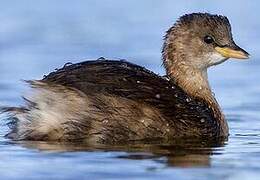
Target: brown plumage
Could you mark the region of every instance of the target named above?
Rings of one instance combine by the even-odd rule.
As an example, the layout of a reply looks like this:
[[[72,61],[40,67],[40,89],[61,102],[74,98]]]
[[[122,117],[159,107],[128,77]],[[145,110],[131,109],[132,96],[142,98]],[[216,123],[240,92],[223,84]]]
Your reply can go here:
[[[248,54],[234,43],[231,32],[231,28],[227,18],[223,16],[212,15],[201,12],[182,16],[176,24],[167,31],[163,48],[163,61],[168,77],[161,77],[144,68],[125,61],[100,60],[90,61],[65,66],[55,72],[51,73],[41,80],[35,81],[28,81],[33,90],[32,95],[25,98],[26,105],[20,108],[4,108],[4,111],[9,113],[11,131],[7,137],[17,140],[77,141],[107,143],[113,143],[158,138],[162,139],[195,138],[205,138],[228,137],[228,127],[220,108],[211,91],[207,78],[207,68],[225,61],[230,57],[239,58],[247,58]]]

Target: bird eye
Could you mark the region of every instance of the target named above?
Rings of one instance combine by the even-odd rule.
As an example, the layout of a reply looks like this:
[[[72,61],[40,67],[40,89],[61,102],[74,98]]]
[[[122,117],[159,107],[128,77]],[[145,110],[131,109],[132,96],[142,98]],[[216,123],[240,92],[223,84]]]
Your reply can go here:
[[[206,35],[204,38],[204,42],[208,44],[210,44],[214,42],[214,39],[210,36]]]

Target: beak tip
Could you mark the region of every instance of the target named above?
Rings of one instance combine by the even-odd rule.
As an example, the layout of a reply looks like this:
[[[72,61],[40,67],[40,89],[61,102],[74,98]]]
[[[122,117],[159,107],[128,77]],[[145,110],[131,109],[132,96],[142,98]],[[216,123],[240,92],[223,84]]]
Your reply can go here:
[[[243,59],[249,59],[250,58],[250,54],[248,52],[236,45],[236,49],[242,53],[244,57]]]
[[[249,53],[245,52],[245,59],[249,59],[251,55]]]

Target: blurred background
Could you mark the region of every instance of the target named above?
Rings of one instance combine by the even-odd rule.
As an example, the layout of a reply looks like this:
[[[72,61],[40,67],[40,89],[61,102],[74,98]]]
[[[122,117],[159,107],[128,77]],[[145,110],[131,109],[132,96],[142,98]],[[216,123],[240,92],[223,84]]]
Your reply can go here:
[[[259,83],[260,71],[260,45],[259,40],[260,24],[259,20],[260,14],[260,1],[256,0],[245,1],[241,0],[184,0],[180,1],[168,0],[81,0],[73,1],[65,0],[61,1],[45,0],[14,0],[10,1],[2,0],[0,4],[1,9],[0,16],[0,105],[19,105],[22,101],[21,94],[27,89],[21,79],[39,79],[55,69],[61,67],[68,62],[76,62],[103,57],[110,59],[124,59],[143,66],[157,73],[164,75],[161,59],[161,49],[164,33],[181,15],[194,12],[205,12],[224,15],[228,17],[231,23],[235,42],[251,54],[251,59],[247,61],[230,60],[221,65],[209,69],[209,78],[217,98],[227,117],[230,128],[230,138],[224,147],[214,149],[211,156],[207,157],[202,169],[181,169],[167,168],[167,157],[162,156],[160,160],[128,161],[116,158],[117,154],[113,152],[81,154],[69,154],[68,159],[64,156],[59,154],[45,155],[19,146],[7,145],[5,138],[0,137],[0,157],[6,157],[0,161],[0,173],[15,179],[21,173],[28,177],[39,177],[39,172],[43,178],[46,173],[70,176],[77,170],[81,170],[83,174],[92,173],[92,178],[108,176],[112,178],[119,177],[163,177],[177,177],[181,179],[184,174],[192,179],[198,177],[216,179],[245,179],[249,177],[253,179],[259,175],[260,130],[260,87]],[[203,157],[193,156],[189,159],[185,159],[184,166],[202,165],[195,162]],[[116,169],[122,166],[129,170],[120,172]],[[4,128],[0,128],[2,136],[6,132]],[[69,168],[77,164],[73,170]],[[69,171],[63,172],[64,167]],[[33,169],[36,173],[28,172]]]

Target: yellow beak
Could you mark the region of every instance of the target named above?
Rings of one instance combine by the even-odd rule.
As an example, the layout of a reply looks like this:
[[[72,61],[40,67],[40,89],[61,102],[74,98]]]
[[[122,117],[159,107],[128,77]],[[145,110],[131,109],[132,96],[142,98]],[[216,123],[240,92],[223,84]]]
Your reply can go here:
[[[227,58],[245,59],[248,59],[249,58],[249,54],[244,50],[237,46],[234,49],[230,47],[217,47],[219,46],[215,47],[215,50],[223,56]]]

